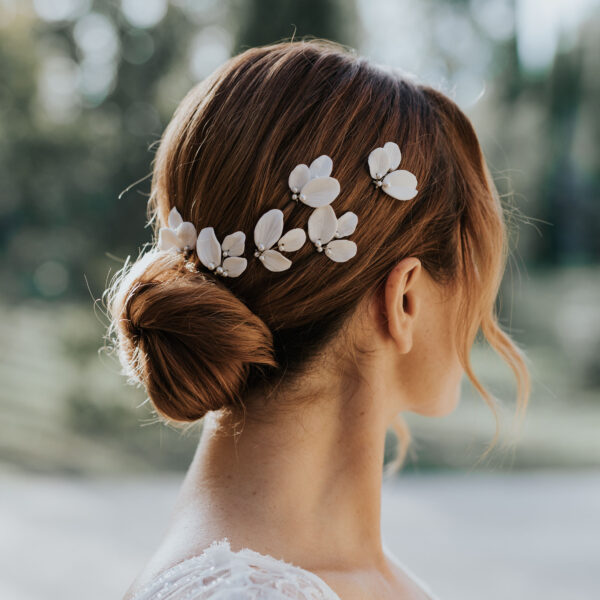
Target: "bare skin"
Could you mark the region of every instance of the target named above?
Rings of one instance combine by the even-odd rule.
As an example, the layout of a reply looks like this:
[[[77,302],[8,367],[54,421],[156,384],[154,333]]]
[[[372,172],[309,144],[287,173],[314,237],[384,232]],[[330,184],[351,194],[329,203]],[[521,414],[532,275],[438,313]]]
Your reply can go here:
[[[294,410],[293,392],[283,389],[267,401],[275,406],[284,402],[286,407],[268,422],[246,421],[241,436],[227,435],[228,423],[216,413],[206,417],[199,446],[185,478],[169,528],[159,548],[124,598],[128,600],[139,587],[162,570],[201,552],[214,540],[228,537],[233,551],[245,547],[283,559],[318,574],[344,600],[386,599],[421,600],[426,597],[403,570],[396,566],[383,551],[380,530],[381,492],[385,434],[395,416],[403,410],[430,416],[441,416],[453,411],[458,401],[462,370],[455,347],[457,295],[448,293],[433,282],[416,258],[407,258],[399,262],[388,277],[383,295],[367,299],[366,312],[351,325],[362,346],[370,348],[369,354],[359,355],[358,364],[346,371],[314,367],[298,386],[304,396],[316,393],[319,401],[301,404]]]

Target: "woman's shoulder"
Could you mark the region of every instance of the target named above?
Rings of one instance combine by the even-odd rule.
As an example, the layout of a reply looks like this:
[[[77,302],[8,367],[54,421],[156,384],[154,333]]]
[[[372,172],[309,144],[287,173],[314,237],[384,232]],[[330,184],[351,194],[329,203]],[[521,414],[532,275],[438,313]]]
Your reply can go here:
[[[129,598],[133,600],[210,600],[237,600],[243,598],[247,600],[259,599],[270,600],[340,600],[338,595],[320,578],[315,574],[289,562],[245,548],[237,551],[231,550],[228,538],[215,541],[200,554],[184,560],[161,572],[144,585]]]

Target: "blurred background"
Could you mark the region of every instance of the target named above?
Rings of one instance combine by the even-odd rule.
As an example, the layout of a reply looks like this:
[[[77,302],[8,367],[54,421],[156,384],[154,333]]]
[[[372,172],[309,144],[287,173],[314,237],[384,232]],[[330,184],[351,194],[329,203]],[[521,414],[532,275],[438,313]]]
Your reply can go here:
[[[102,349],[107,322],[100,298],[112,275],[152,237],[145,222],[151,160],[162,131],[186,91],[232,55],[250,46],[306,36],[333,38],[380,63],[396,66],[451,96],[472,119],[490,167],[511,216],[511,255],[499,302],[502,323],[528,352],[533,378],[533,395],[522,429],[512,427],[515,392],[510,373],[493,353],[477,344],[472,355],[481,378],[501,400],[502,443],[485,461],[478,460],[495,432],[495,420],[489,409],[465,382],[461,406],[443,419],[408,418],[415,439],[405,470],[384,485],[383,536],[398,557],[431,584],[442,600],[499,599],[600,599],[600,316],[600,0],[583,0],[0,0],[0,531],[0,598],[17,600],[121,597],[160,539],[180,481],[194,451],[199,428],[183,433],[158,422],[142,390],[127,386],[115,358]]]

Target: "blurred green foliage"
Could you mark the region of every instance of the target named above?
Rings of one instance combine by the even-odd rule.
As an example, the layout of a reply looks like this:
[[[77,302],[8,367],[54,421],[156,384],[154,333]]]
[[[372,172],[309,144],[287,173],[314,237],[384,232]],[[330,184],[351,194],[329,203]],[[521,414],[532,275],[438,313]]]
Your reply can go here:
[[[247,0],[243,6],[237,38],[239,49],[262,45],[283,39],[309,35],[313,37],[330,39],[345,44],[354,44],[358,35],[357,26],[357,15],[354,1],[336,0]]]

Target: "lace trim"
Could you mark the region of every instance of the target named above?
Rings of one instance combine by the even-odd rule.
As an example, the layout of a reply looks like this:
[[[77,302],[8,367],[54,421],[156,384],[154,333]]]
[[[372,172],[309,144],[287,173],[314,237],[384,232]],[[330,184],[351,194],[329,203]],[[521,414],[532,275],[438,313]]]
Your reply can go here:
[[[226,537],[215,541],[199,555],[186,559],[162,572],[144,586],[133,596],[132,600],[179,600],[186,597],[192,600],[205,600],[223,598],[222,593],[226,590],[233,592],[228,598],[253,599],[338,600],[342,599],[317,575],[287,561],[246,548],[236,551],[231,550],[229,541]]]
[[[290,562],[246,548],[236,551],[231,550],[229,539],[214,540],[201,554],[188,558],[161,572],[134,595],[132,600],[180,600],[184,598],[191,600],[243,599],[280,600],[290,599],[301,600],[341,600],[339,596],[317,575]],[[384,549],[392,561],[432,600],[439,600],[428,585],[410,570],[389,551],[384,542]]]

